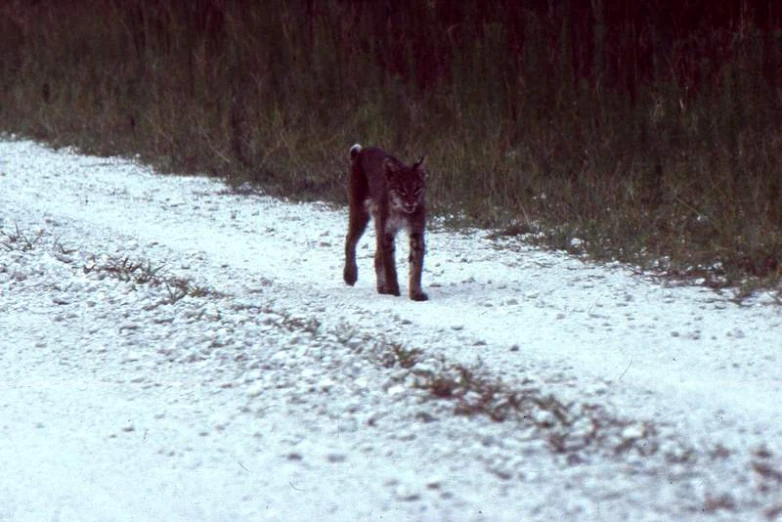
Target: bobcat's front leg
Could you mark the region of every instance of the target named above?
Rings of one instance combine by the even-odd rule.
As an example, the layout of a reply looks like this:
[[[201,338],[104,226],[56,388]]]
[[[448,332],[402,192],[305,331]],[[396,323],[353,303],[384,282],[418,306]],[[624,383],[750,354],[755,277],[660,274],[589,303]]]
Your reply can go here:
[[[416,301],[424,301],[428,300],[427,294],[422,291],[421,284],[423,265],[425,250],[425,245],[423,233],[411,232],[410,236],[409,279],[409,298]]]
[[[345,254],[345,263],[343,271],[343,280],[347,285],[352,286],[356,283],[358,276],[358,270],[356,260],[355,245],[349,237],[346,241]]]
[[[378,226],[377,241],[377,247],[375,257],[375,267],[377,279],[377,289],[378,293],[399,296],[400,293],[395,264],[395,251],[394,238],[395,234],[389,232],[381,231],[381,226]]]

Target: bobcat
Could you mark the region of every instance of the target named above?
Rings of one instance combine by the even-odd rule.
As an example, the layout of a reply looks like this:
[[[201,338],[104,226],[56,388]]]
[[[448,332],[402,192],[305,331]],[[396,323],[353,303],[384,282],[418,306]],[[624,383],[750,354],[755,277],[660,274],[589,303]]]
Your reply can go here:
[[[410,253],[409,296],[412,300],[425,301],[429,297],[421,290],[421,278],[425,251],[424,236],[426,216],[424,156],[410,168],[378,147],[363,148],[357,143],[350,150],[351,167],[349,175],[349,222],[345,248],[345,264],[343,276],[345,283],[353,287],[358,277],[356,261],[356,245],[365,230],[371,215],[374,220],[377,244],[374,261],[378,293],[400,296],[395,263],[395,237],[399,229],[406,228],[410,242]]]

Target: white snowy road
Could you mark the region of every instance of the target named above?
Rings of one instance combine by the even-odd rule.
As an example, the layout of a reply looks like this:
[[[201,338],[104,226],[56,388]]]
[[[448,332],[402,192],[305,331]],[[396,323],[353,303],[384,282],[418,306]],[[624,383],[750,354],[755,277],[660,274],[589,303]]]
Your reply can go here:
[[[704,288],[666,288],[618,266],[594,266],[565,255],[533,249],[516,240],[489,240],[484,232],[457,233],[430,228],[424,284],[431,301],[420,303],[374,294],[371,233],[360,244],[358,286],[348,289],[340,279],[346,213],[318,205],[291,204],[261,196],[233,196],[216,180],[162,176],[123,160],[56,152],[26,141],[0,141],[0,438],[0,520],[771,520],[782,516],[782,360],[782,307],[762,296],[738,305]],[[599,405],[625,424],[589,450],[558,453],[540,425],[453,414],[453,401],[432,399],[400,364],[383,364],[382,350],[395,344],[422,351],[416,370],[445,364],[482,365],[482,371],[512,387],[529,386],[573,405]],[[153,272],[160,284],[133,280],[117,268],[126,259]],[[187,279],[195,292],[172,303],[178,282]],[[659,450],[616,451],[616,447],[647,445]]]

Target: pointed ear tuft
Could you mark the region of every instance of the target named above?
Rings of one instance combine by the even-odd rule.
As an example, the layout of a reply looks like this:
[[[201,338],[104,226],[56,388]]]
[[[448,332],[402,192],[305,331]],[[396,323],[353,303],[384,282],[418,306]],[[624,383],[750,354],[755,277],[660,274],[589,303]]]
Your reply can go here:
[[[419,173],[425,178],[427,177],[427,171],[424,165],[427,156],[423,155],[420,160],[413,165],[412,170],[413,170]]]

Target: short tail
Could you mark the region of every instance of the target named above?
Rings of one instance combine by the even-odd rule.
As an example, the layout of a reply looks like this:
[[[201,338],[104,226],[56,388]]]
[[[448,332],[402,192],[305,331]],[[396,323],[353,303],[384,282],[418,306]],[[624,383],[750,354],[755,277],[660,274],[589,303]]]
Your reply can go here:
[[[350,148],[349,152],[349,156],[351,160],[355,160],[355,159],[358,155],[362,149],[362,147],[360,144],[356,143]]]

